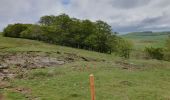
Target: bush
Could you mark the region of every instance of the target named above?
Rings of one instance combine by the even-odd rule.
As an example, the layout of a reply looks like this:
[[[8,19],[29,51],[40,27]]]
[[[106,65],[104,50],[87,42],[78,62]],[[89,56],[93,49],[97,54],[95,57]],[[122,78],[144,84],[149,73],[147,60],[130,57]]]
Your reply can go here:
[[[163,48],[155,48],[151,47],[147,47],[146,46],[145,51],[147,55],[148,56],[152,58],[152,59],[163,60],[164,58],[164,52]]]
[[[164,54],[164,60],[169,61],[170,61],[170,52],[165,51]]]
[[[20,33],[27,29],[27,25],[21,24],[15,24],[11,25],[8,25],[3,31],[3,35],[8,37],[12,37],[19,38],[20,37]]]
[[[23,38],[37,40],[45,40],[45,35],[43,31],[39,25],[33,25],[31,26],[24,31],[20,33],[20,37]]]
[[[165,47],[168,52],[170,52],[170,35],[169,37],[166,41]]]
[[[170,61],[170,35],[166,42],[164,54],[164,59],[168,61]]]
[[[116,40],[117,42],[117,43],[114,48],[114,51],[118,53],[121,57],[128,58],[130,58],[130,54],[132,50],[133,46],[133,43],[127,40],[125,40],[121,38],[120,38]]]

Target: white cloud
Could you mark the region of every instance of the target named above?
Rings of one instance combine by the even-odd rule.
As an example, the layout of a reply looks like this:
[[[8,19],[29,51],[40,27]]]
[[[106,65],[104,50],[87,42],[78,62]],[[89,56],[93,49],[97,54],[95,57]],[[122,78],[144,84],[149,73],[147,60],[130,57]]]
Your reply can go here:
[[[0,27],[2,30],[2,26],[3,27],[9,23],[20,22],[26,22],[24,23],[32,22],[36,22],[38,21],[40,16],[45,15],[50,15],[52,14],[57,15],[61,13],[66,13],[73,17],[84,19],[98,20],[99,19],[103,20],[107,22],[112,26],[115,31],[126,32],[130,31],[161,30],[166,30],[170,29],[170,1],[168,0],[0,0],[0,23],[1,23]]]

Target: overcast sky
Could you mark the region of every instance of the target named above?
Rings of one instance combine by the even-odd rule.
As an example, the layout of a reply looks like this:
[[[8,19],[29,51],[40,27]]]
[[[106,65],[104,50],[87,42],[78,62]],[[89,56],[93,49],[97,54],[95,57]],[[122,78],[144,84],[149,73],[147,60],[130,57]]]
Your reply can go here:
[[[94,21],[99,19],[108,22],[112,27],[114,31],[121,32],[142,31],[166,31],[170,30],[170,0],[0,0],[0,32],[7,24],[12,23],[34,23],[38,22],[39,18],[44,15],[57,15],[63,13],[65,13],[73,17],[84,19],[90,19]]]

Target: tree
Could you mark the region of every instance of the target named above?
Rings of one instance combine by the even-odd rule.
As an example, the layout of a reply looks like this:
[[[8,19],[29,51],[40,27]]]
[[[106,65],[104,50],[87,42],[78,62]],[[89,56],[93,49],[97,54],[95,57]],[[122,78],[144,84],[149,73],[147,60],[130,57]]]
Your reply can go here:
[[[22,32],[21,33],[20,37],[29,39],[40,40],[44,40],[45,41],[46,40],[45,35],[43,31],[39,25],[33,25],[31,26],[24,31]]]
[[[81,43],[82,39],[79,37],[81,37],[81,33],[82,31],[81,26],[82,24],[80,20],[75,18],[72,18],[72,22],[69,29],[69,35],[68,36],[69,42],[72,47],[81,48]]]
[[[27,29],[28,25],[29,24],[22,24],[18,23],[16,24],[11,24],[6,27],[3,31],[3,35],[5,36],[19,38],[20,37],[20,33]]]
[[[108,53],[108,51],[111,51],[111,48],[109,44],[110,44],[110,40],[112,37],[112,31],[111,26],[104,22],[99,20],[100,21],[98,21],[94,24],[96,24],[96,41],[97,45],[96,43],[97,47],[97,51],[105,53]]]
[[[61,29],[55,26],[42,26],[41,28],[45,35],[46,39],[45,41],[49,43],[57,44],[61,45],[63,40],[62,34],[63,32]]]
[[[53,25],[56,19],[55,20],[55,16],[51,15],[52,16],[45,16],[41,17],[39,23],[42,25],[48,26]]]
[[[79,34],[77,34],[79,37],[79,43],[81,47],[82,48],[86,49],[90,49],[90,46],[87,41],[87,38],[91,35],[95,33],[95,24],[89,20],[83,20],[80,25],[80,30]]]

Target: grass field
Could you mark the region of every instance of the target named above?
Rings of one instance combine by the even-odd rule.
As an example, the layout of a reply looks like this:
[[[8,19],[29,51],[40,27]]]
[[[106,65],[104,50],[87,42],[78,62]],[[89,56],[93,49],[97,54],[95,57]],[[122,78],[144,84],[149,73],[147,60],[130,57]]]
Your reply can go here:
[[[143,48],[152,46],[155,47],[164,47],[164,45],[168,36],[170,33],[165,33],[167,32],[163,33],[160,32],[156,33],[141,33],[135,32],[137,33],[131,33],[121,36],[127,39],[132,40],[134,44],[136,49],[139,50],[143,49]]]
[[[131,59],[127,60],[111,55],[71,48],[53,45],[41,42],[34,41],[23,39],[8,38],[0,36],[0,49],[1,53],[16,53],[32,51],[33,52],[37,52],[37,51],[41,54],[48,52],[52,55],[60,56],[61,55],[54,52],[69,53],[73,53],[80,56],[92,58],[99,60],[89,61],[76,61],[59,66],[53,66],[46,68],[42,68],[27,70],[23,78],[16,78],[4,81],[11,85],[6,88],[0,88],[0,96],[5,100],[90,100],[89,80],[89,76],[92,72],[95,77],[96,100],[169,100],[170,98],[170,64],[169,62],[154,60],[141,60]],[[157,41],[158,36],[153,39]],[[158,37],[163,40],[163,37]],[[135,41],[141,41],[136,39]]]

